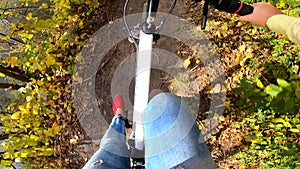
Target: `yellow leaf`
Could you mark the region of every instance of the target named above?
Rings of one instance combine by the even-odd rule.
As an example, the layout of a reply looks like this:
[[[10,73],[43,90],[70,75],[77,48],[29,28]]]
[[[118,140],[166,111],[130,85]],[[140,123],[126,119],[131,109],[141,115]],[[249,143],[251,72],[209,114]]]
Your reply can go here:
[[[216,31],[217,36],[220,38],[222,37],[221,33],[218,29],[218,31]]]
[[[201,124],[199,125],[198,126],[199,130],[202,131],[203,127]]]
[[[226,89],[231,89],[231,84],[232,83],[228,82],[226,84]]]
[[[34,115],[38,115],[38,111],[37,110],[33,110],[33,113]]]
[[[30,135],[30,139],[37,141],[39,140],[39,137],[35,135],[31,134],[33,135]]]
[[[292,127],[290,123],[286,121],[282,124],[286,127]]]
[[[42,86],[44,83],[42,80],[38,80],[37,82],[38,86]]]
[[[48,8],[48,4],[46,3],[41,3],[43,4],[39,7],[42,8]]]
[[[230,106],[230,101],[226,101],[225,103],[225,107],[229,108]]]
[[[293,128],[289,130],[292,132],[297,133],[299,133],[300,131],[298,129]]]
[[[46,64],[48,67],[55,64],[56,61],[54,57],[49,55],[48,55],[46,59]]]
[[[11,67],[14,68],[14,66],[16,66],[18,62],[18,58],[16,57],[11,57],[10,62]]]
[[[227,31],[228,30],[228,26],[226,25],[224,25],[220,28],[223,30]]]
[[[50,119],[56,118],[55,117],[55,116],[51,114],[48,115]],[[49,100],[48,103],[50,104],[54,104],[53,100]]]
[[[91,1],[86,1],[85,4],[88,5],[92,5],[94,3]]]
[[[244,67],[245,62],[243,60],[239,63],[240,65],[240,66]]]
[[[236,41],[238,37],[239,36],[233,36],[232,39],[234,41]]]
[[[28,115],[30,112],[26,109],[22,109],[24,110],[21,110],[22,115]]]
[[[46,156],[50,156],[53,155],[53,149],[51,148],[46,148],[48,149],[44,149],[44,153]]]
[[[188,66],[189,66],[191,62],[190,59],[185,59],[183,64],[184,68],[188,68]]]
[[[26,158],[28,155],[28,153],[26,152],[22,152],[21,155],[21,157]]]
[[[256,29],[258,28],[253,28],[252,30],[252,34],[259,34],[258,30]]]
[[[251,140],[252,144],[255,144],[259,142],[256,140]]]
[[[76,145],[78,143],[77,139],[70,139],[70,143],[74,145]]]
[[[30,67],[31,65],[31,63],[30,62],[26,62],[25,65],[26,67]]]
[[[29,101],[26,105],[26,109],[31,109],[32,107],[32,105]]]
[[[6,41],[10,39],[10,36],[5,36],[0,38],[2,39],[0,40]]]
[[[1,73],[0,72],[0,77],[5,77],[5,74]]]
[[[69,1],[65,1],[63,0],[59,2],[61,3],[57,4],[62,8],[71,9],[70,2]]]
[[[29,13],[26,18],[26,20],[32,20],[33,19],[32,14],[33,13]]]
[[[21,111],[27,110],[26,109],[24,105],[20,105],[19,108]]]
[[[15,112],[15,113],[11,115],[11,119],[16,120],[18,120],[20,117],[20,112],[19,111]]]
[[[33,34],[25,33],[18,33],[19,36],[27,39],[32,39],[33,38]]]
[[[281,8],[281,9],[285,8],[286,4],[285,1],[280,1],[279,5],[277,5],[277,8]]]
[[[253,126],[254,131],[255,130],[258,130],[259,128],[259,126]]]
[[[80,28],[84,28],[84,24],[83,20],[80,20],[79,25]]]
[[[253,54],[254,53],[247,53],[245,58],[252,58]]]
[[[224,116],[220,116],[219,119],[221,121],[225,121],[225,117]]]
[[[237,49],[239,49],[239,53],[240,51],[241,53],[245,51],[246,47],[244,44],[242,45]]]
[[[239,167],[239,169],[245,169],[245,165],[243,164],[242,163]]]
[[[217,140],[216,137],[217,136],[211,136],[211,138],[210,138],[212,142],[215,142]]]
[[[257,79],[256,82],[257,86],[262,89],[264,88],[264,86],[262,82],[260,81],[262,80]]]
[[[250,40],[252,38],[249,36],[244,36],[245,41],[246,40]]]
[[[58,127],[59,127],[58,123],[54,122],[52,126],[52,130],[53,128],[54,130]]]
[[[30,45],[25,45],[26,49],[28,49],[30,52],[32,50],[32,46]]]

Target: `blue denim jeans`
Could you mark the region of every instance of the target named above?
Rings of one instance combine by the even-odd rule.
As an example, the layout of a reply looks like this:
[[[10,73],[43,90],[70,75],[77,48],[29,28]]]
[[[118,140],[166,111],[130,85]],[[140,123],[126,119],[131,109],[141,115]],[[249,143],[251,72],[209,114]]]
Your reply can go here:
[[[211,169],[216,168],[207,146],[195,122],[195,118],[190,111],[187,105],[182,100],[182,99],[169,93],[161,93],[154,97],[149,103],[144,112],[143,118],[144,128],[145,150],[145,155],[146,169],[172,169],[177,167],[181,167],[187,169]],[[100,149],[95,153],[85,166],[84,169],[104,169],[108,168],[113,169],[129,169],[130,167],[126,143],[125,130],[125,122],[123,116],[115,116],[109,128],[101,141]]]
[[[98,150],[85,165],[82,169],[129,169],[130,167],[130,162],[128,156],[129,156],[128,149],[126,143],[125,119],[126,117],[118,115],[113,118],[112,122],[109,127],[104,136],[102,137],[100,147]]]

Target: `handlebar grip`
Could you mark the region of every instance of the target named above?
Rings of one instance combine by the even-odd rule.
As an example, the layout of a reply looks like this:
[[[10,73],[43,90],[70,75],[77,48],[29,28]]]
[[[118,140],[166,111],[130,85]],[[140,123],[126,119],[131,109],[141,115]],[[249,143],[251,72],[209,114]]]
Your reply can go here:
[[[243,4],[243,5],[240,11],[236,13],[241,16],[247,15],[253,13],[254,8],[252,8],[254,7],[246,4]]]
[[[221,11],[223,11],[234,14],[237,14],[241,16],[250,14],[252,13],[254,8],[252,6],[245,4],[239,0],[210,0],[210,5],[211,5],[215,8]]]

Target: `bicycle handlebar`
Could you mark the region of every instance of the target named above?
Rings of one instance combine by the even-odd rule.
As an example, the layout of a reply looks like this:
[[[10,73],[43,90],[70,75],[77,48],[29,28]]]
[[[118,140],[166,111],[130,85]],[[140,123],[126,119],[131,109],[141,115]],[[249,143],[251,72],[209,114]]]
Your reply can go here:
[[[241,16],[247,15],[252,13],[254,9],[252,6],[245,4],[239,0],[204,0],[205,1],[203,9],[203,17],[201,29],[205,29],[207,20],[208,10],[208,6],[210,5],[219,10],[234,14],[237,14]],[[156,31],[156,27],[154,23],[155,18],[155,14],[157,11],[159,0],[148,0],[147,14],[146,21],[143,28],[144,32],[148,34],[149,33],[153,33]],[[201,2],[202,0],[193,0],[196,2]],[[174,1],[176,4],[176,0]]]
[[[211,5],[215,8],[221,11],[223,11],[234,14],[237,14],[241,16],[251,14],[253,11],[253,7],[249,5],[245,4],[239,0],[208,0],[210,4]]]
[[[210,5],[219,10],[234,14],[237,14],[241,16],[250,14],[252,13],[254,8],[252,6],[245,4],[239,0],[205,0],[204,6],[203,9],[203,17],[201,29],[205,29],[206,25],[208,10],[208,6]],[[201,2],[201,0],[193,0],[196,2]]]

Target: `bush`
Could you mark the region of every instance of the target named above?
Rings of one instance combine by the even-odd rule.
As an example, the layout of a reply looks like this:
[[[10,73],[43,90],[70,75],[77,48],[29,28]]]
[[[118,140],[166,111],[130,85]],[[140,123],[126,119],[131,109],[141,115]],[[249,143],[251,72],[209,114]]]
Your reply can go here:
[[[58,149],[56,144],[60,144],[59,138],[63,140],[65,127],[70,124],[67,119],[62,119],[68,116],[72,116],[73,111],[70,90],[70,79],[74,76],[75,60],[78,55],[88,36],[83,24],[83,20],[87,18],[99,6],[98,1],[94,0],[89,1],[79,0],[70,1],[68,0],[55,0],[43,3],[38,0],[31,1],[27,0],[13,1],[2,1],[0,5],[1,19],[7,20],[9,24],[7,28],[6,35],[2,37],[2,41],[9,45],[9,49],[1,48],[1,50],[9,51],[5,56],[1,58],[1,65],[9,70],[18,69],[23,76],[28,78],[18,90],[14,91],[14,99],[1,111],[2,131],[9,136],[1,145],[5,152],[2,157],[0,167],[11,166],[13,161],[19,161],[32,168],[59,168],[67,165],[68,162],[62,160],[64,155],[63,148]],[[51,15],[45,16],[37,15],[44,10],[50,11]],[[17,20],[21,18],[22,22],[17,22],[21,20]]]

